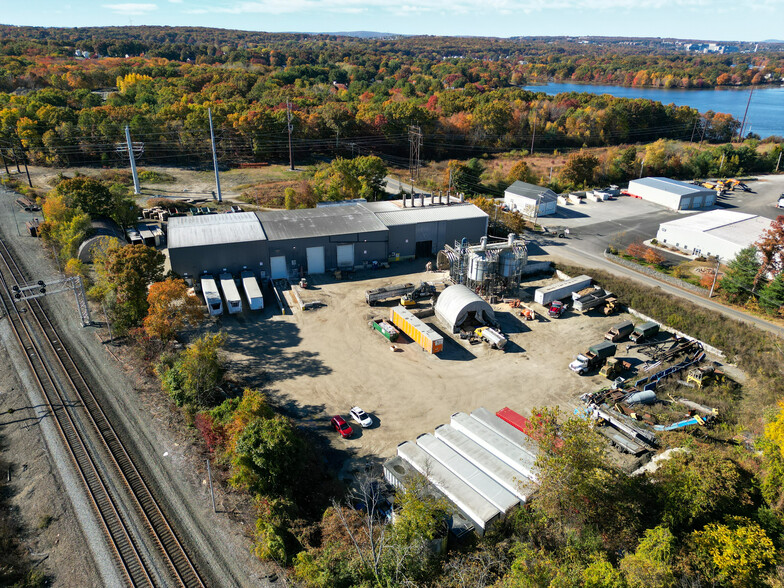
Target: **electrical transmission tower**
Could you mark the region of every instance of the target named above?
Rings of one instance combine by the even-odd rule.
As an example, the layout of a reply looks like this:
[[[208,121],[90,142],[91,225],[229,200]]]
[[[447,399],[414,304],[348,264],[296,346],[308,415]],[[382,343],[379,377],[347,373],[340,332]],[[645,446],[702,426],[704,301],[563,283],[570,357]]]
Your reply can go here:
[[[288,141],[289,152],[290,166],[290,170],[293,171],[295,170],[293,159],[292,139],[293,125],[292,123],[293,117],[290,103],[287,98],[286,109],[287,107],[287,119]]]
[[[409,140],[410,146],[409,169],[412,181],[419,178],[419,172],[421,163],[420,154],[423,138],[422,132],[420,127],[412,124],[409,128]]]

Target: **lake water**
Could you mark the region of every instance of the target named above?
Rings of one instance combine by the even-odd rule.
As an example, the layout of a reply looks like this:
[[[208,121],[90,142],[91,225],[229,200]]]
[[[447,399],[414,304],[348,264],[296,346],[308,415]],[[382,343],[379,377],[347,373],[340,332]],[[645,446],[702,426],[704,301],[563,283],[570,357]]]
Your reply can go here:
[[[608,85],[596,85],[565,83],[549,83],[543,85],[525,86],[526,90],[546,93],[550,95],[567,92],[577,92],[603,94],[626,98],[643,98],[681,106],[689,106],[702,112],[711,111],[731,114],[742,122],[749,94],[749,88],[688,89],[639,88]],[[784,136],[784,87],[756,87],[753,93],[746,121],[746,129],[763,137],[774,135]]]

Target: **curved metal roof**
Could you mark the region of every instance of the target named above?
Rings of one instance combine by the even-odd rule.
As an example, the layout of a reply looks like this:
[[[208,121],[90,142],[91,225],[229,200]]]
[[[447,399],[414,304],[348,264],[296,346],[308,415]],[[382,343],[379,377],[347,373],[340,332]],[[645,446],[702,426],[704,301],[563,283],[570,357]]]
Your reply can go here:
[[[453,285],[446,288],[437,299],[435,307],[435,316],[453,331],[467,319],[470,312],[476,313],[479,318],[485,322],[495,322],[494,311],[488,303],[464,285]]]

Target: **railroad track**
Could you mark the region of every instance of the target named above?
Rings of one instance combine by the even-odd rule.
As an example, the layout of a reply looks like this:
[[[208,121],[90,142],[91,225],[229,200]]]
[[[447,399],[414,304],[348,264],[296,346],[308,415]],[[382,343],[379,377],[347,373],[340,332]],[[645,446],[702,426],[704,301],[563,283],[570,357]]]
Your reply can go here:
[[[11,287],[28,283],[23,272],[14,259],[4,240],[0,237],[0,283],[0,300],[16,338],[24,351],[28,365],[45,398],[47,405],[106,533],[122,574],[131,586],[156,586],[162,582],[149,555],[134,534],[113,484],[118,480],[132,498],[133,507],[143,522],[160,558],[165,561],[175,584],[189,588],[206,586],[199,573],[113,427],[38,299],[17,304],[26,306],[27,312],[23,314],[13,299]],[[86,424],[97,432],[103,449],[109,457],[109,467],[103,467],[94,453],[91,442],[80,426],[82,414],[87,417]],[[41,334],[36,337],[28,322]]]

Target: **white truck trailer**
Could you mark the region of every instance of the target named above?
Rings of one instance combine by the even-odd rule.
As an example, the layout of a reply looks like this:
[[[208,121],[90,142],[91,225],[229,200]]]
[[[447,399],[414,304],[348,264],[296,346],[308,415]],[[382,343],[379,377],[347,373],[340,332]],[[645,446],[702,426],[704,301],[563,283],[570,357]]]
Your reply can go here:
[[[563,299],[569,297],[572,293],[583,289],[591,285],[592,278],[586,275],[582,275],[577,277],[539,288],[535,290],[534,297],[535,302],[546,305],[553,301]]]
[[[260,310],[264,308],[264,301],[262,293],[257,280],[252,271],[247,270],[240,273],[240,275],[244,291],[249,305],[249,310]]]
[[[222,273],[219,277],[224,296],[226,301],[228,312],[231,314],[235,314],[242,311],[242,301],[239,293],[237,289],[236,284],[232,275],[228,273]]]
[[[210,316],[219,316],[223,314],[223,303],[216,283],[212,275],[204,275],[201,279],[201,287],[202,291]]]

